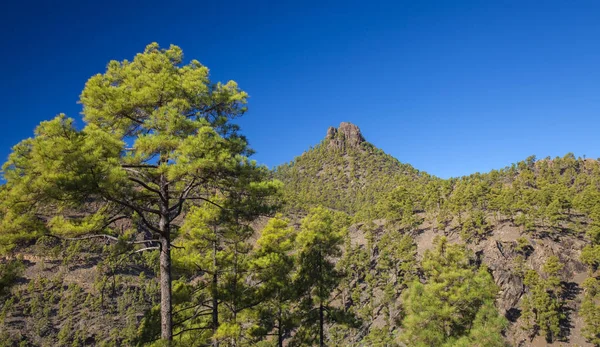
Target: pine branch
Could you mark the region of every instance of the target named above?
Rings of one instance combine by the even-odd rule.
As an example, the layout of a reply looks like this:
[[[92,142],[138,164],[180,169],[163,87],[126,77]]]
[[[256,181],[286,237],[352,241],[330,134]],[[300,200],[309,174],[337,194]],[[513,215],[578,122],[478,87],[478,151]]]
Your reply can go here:
[[[140,249],[137,250],[130,253],[130,255],[132,255],[138,253],[139,253],[150,250],[158,250],[161,248],[158,246],[154,246],[152,247],[147,247]]]
[[[85,240],[89,239],[102,238],[106,239],[110,241],[118,242],[120,240],[116,237],[111,235],[103,234],[88,235],[80,237],[70,238],[62,237],[55,235],[49,234],[48,234],[42,236],[45,236],[54,238],[65,241],[74,241]],[[130,244],[144,244],[150,242],[159,242],[159,240],[142,240],[138,241],[125,241],[125,243]]]

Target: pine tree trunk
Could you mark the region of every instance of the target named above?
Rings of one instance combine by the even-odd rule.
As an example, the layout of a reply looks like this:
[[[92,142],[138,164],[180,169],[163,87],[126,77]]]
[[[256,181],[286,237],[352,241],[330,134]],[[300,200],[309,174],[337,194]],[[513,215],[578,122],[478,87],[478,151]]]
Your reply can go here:
[[[212,321],[213,335],[215,335],[218,329],[219,325],[218,302],[218,298],[217,294],[218,288],[217,250],[218,244],[216,238],[213,244],[213,275],[211,287],[212,303]],[[216,340],[213,340],[213,347],[218,347],[220,343]]]
[[[279,306],[278,326],[278,347],[283,347],[283,341],[282,322],[282,312],[281,303]]]
[[[172,340],[172,303],[171,280],[171,266],[170,243],[169,237],[161,236],[160,237],[161,248],[160,251],[160,277],[161,299],[161,337],[163,340],[170,341]]]
[[[237,288],[239,271],[238,266],[238,251],[237,244],[234,248],[234,267],[233,272],[234,278],[233,280],[232,303],[233,313],[232,322],[237,325],[238,301],[239,299],[238,294],[238,290]],[[234,336],[232,336],[231,341],[231,346],[237,346],[237,338]]]
[[[322,255],[319,249],[318,265],[319,277],[319,284],[318,282],[319,288],[319,335],[320,333],[319,339],[321,347],[325,346],[324,341],[324,318],[323,295],[322,280],[323,273],[322,266]]]
[[[160,276],[161,298],[161,338],[166,341],[171,341],[173,337],[172,310],[172,298],[171,259],[170,249],[171,245],[170,238],[169,201],[168,183],[165,176],[161,174],[160,181],[160,186],[161,194],[164,199],[160,206],[160,214],[159,227],[160,233],[159,237],[160,245]]]
[[[321,347],[325,346],[324,341],[324,308],[322,303],[320,303],[319,308],[319,312],[320,336],[320,345]]]

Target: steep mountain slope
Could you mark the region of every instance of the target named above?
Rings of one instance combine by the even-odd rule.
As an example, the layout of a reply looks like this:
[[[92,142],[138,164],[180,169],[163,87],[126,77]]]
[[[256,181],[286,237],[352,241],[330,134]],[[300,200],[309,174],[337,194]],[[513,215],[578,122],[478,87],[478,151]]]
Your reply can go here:
[[[353,214],[371,204],[375,203],[381,195],[391,190],[403,182],[411,182],[428,180],[429,176],[407,164],[403,164],[391,156],[378,149],[364,139],[358,127],[350,123],[342,122],[338,129],[330,127],[324,140],[289,163],[280,166],[275,169],[275,177],[286,183],[284,190],[289,209],[303,209],[315,205],[321,205]]]

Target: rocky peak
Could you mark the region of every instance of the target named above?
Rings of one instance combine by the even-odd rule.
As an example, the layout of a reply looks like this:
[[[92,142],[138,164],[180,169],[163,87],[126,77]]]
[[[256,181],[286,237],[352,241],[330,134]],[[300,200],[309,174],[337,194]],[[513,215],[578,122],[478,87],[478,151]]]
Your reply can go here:
[[[346,122],[342,122],[338,128],[330,127],[328,128],[326,138],[329,142],[329,146],[342,150],[346,148],[346,146],[351,147],[359,147],[360,144],[365,141],[364,137],[363,137],[359,128],[355,125],[351,123]]]

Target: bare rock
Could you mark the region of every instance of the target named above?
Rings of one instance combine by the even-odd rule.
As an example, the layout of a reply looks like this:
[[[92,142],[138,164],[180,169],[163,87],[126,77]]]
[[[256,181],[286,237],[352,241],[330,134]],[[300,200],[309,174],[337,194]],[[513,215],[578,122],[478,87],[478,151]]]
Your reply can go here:
[[[481,261],[487,266],[500,290],[497,302],[498,308],[501,314],[506,314],[512,308],[516,307],[525,289],[522,278],[514,272],[514,261],[518,254],[516,253],[512,242],[503,242],[495,240],[488,240],[481,246]]]
[[[337,129],[334,127],[329,127],[327,131],[327,135],[326,138],[329,139],[335,139],[335,138],[337,134]]]
[[[326,138],[329,142],[328,147],[340,150],[344,150],[347,148],[358,148],[365,140],[359,128],[355,125],[351,123],[346,122],[342,122],[338,128],[330,127],[328,128]]]

